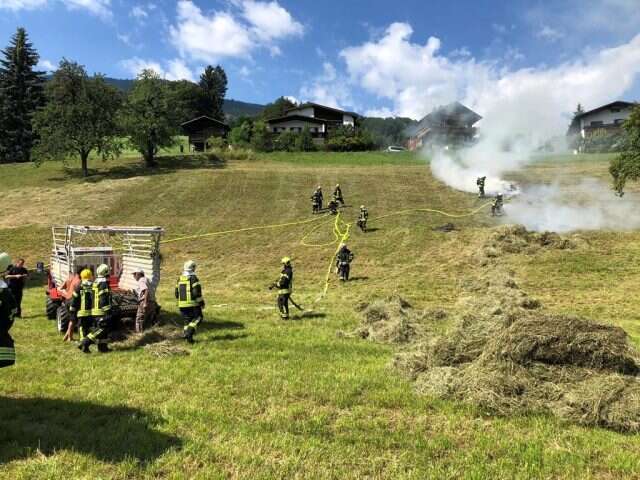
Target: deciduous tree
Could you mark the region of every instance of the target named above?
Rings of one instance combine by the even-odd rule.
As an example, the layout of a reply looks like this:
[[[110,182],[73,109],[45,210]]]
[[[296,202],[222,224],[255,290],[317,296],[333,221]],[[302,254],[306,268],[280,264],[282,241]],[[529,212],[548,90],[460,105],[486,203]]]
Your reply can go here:
[[[154,70],[145,69],[138,76],[124,106],[121,118],[121,125],[131,145],[142,154],[145,163],[149,168],[156,165],[156,156],[160,148],[166,148],[174,145],[178,121],[175,114],[175,109],[170,105],[171,93],[167,85]]]
[[[104,159],[119,155],[121,144],[117,137],[118,133],[117,115],[122,99],[118,90],[107,84],[102,76],[96,75],[90,78],[82,65],[63,59],[46,88],[48,102],[45,107],[36,113],[34,120],[34,129],[38,137],[34,153],[34,157],[37,163],[50,159],[65,159],[76,155],[80,158],[83,175],[88,176],[88,156],[94,150]]]

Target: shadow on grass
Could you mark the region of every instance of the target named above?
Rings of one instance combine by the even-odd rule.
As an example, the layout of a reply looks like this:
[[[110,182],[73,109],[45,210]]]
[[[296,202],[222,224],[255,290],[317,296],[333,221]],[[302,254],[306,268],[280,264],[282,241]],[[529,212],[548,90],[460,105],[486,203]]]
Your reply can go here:
[[[83,179],[87,182],[92,183],[97,183],[104,180],[123,179],[140,176],[148,176],[174,173],[181,170],[208,169],[221,169],[226,167],[227,163],[225,159],[212,154],[196,154],[192,155],[161,156],[157,158],[157,165],[154,167],[147,167],[140,158],[139,162],[122,165],[116,165],[105,170],[95,170],[89,169],[89,177],[83,177],[81,169],[77,168],[66,168],[64,176],[51,178],[52,181],[64,182],[70,179]],[[108,162],[103,164],[108,165]]]
[[[367,276],[356,276],[354,277],[350,277],[348,281],[345,283],[351,282],[364,281],[369,280],[369,277]]]
[[[51,455],[61,450],[69,450],[91,455],[100,461],[117,462],[133,459],[143,463],[149,463],[162,455],[171,448],[180,448],[181,442],[179,438],[159,432],[155,428],[160,421],[140,410],[119,406],[98,405],[90,402],[42,398],[8,398],[0,396],[0,426],[0,464],[30,457],[37,454]]]
[[[375,228],[367,228],[366,232],[361,232],[365,234],[370,233],[378,232],[379,231],[383,229],[379,228],[373,227]]]
[[[310,311],[306,311],[299,314],[295,314],[291,316],[292,321],[293,320],[297,320],[314,319],[325,318],[327,315],[324,313]]]

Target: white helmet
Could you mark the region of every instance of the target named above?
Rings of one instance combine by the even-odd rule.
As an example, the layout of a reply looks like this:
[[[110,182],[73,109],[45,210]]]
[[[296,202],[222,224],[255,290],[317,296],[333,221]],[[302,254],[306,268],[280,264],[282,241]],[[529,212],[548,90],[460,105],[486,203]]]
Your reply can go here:
[[[195,261],[191,260],[190,260],[184,263],[184,271],[189,272],[194,272],[196,269],[196,265]]]
[[[102,264],[98,266],[96,270],[97,275],[103,277],[107,276],[109,273],[109,269],[108,265],[104,264]]]
[[[0,255],[0,273],[3,273],[8,270],[12,263],[11,257],[5,252],[1,252]]]

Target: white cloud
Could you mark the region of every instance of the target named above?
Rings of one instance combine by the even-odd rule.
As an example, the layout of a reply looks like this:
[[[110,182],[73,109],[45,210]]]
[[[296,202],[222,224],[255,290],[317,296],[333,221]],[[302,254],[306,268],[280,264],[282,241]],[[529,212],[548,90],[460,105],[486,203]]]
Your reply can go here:
[[[349,88],[344,77],[340,77],[334,65],[329,62],[324,62],[323,67],[323,73],[308,84],[303,86],[300,90],[299,97],[305,101],[309,101],[314,102],[335,108],[343,108],[354,105],[353,99]]]
[[[129,15],[139,20],[145,19],[148,17],[148,13],[144,6],[138,5],[137,5],[132,8]]]
[[[553,42],[562,39],[565,35],[561,32],[545,24],[536,34],[537,37]]]
[[[510,122],[530,129],[532,117],[538,129],[550,132],[566,128],[566,119],[562,114],[572,111],[579,101],[588,108],[619,98],[629,89],[640,74],[640,35],[618,47],[601,50],[553,67],[537,67],[514,69],[505,66],[504,61],[480,62],[471,57],[451,58],[439,53],[441,41],[433,36],[424,44],[411,43],[412,27],[405,23],[393,23],[379,40],[344,49],[340,54],[345,62],[351,83],[382,99],[386,99],[393,104],[393,114],[415,118],[420,118],[438,106],[458,99],[485,117],[484,125],[494,122]]]
[[[258,39],[269,42],[291,36],[300,36],[304,33],[304,29],[302,25],[294,19],[288,11],[279,5],[278,1],[266,2],[261,2],[253,0],[244,0],[240,3],[242,10],[242,16],[252,25],[252,30]]]
[[[81,9],[86,10],[90,13],[103,19],[107,20],[112,18],[111,5],[111,0],[58,0],[70,10],[74,10]],[[0,0],[0,9],[6,9],[15,11],[22,10],[31,10],[55,3],[56,0]]]
[[[164,66],[157,61],[133,57],[133,58],[122,60],[119,64],[133,76],[137,76],[143,69],[151,69],[167,80],[186,80],[195,81],[195,77],[194,73],[186,64],[182,59],[173,59],[165,62]]]
[[[172,43],[178,50],[183,58],[214,62],[224,58],[250,58],[251,53],[260,48],[265,48],[274,56],[282,54],[276,42],[288,37],[302,35],[304,30],[301,24],[294,20],[290,13],[276,2],[260,2],[252,0],[233,1],[240,10],[238,14],[230,11],[214,11],[210,14],[206,14],[190,0],[179,0],[177,7],[176,23],[170,27],[170,38]]]
[[[0,9],[4,9],[11,10],[15,11],[24,9],[27,10],[31,10],[42,6],[46,4],[48,0],[0,0]]]
[[[84,9],[97,16],[104,19],[109,19],[112,17],[112,13],[110,9],[111,5],[110,0],[62,0],[65,5],[71,10]]]
[[[52,62],[46,59],[40,59],[40,60],[36,67],[36,70],[51,72],[57,70],[57,66]]]

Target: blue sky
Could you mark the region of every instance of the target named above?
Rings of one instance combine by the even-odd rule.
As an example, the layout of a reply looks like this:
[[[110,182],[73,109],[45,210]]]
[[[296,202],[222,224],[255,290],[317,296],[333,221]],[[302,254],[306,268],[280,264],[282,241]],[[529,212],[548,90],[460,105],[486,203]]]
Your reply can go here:
[[[581,0],[525,1],[471,0],[467,1],[387,0],[277,0],[179,0],[126,1],[122,0],[0,0],[0,43],[4,45],[18,26],[24,26],[41,55],[43,67],[52,68],[63,56],[84,64],[90,72],[100,72],[118,78],[132,78],[143,66],[152,67],[168,78],[196,78],[206,64],[221,64],[229,74],[229,97],[262,104],[282,95],[353,109],[362,113],[420,117],[435,106],[453,100],[464,101],[486,113],[527,101],[532,107],[551,91],[551,99],[542,101],[558,115],[565,115],[579,101],[590,107],[617,98],[640,99],[640,36],[640,0]]]

